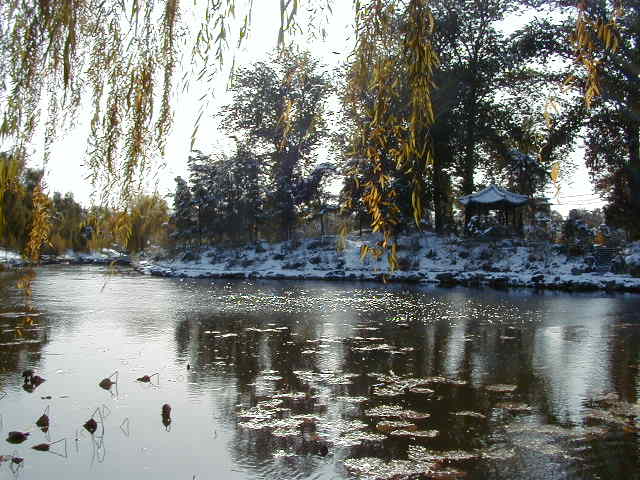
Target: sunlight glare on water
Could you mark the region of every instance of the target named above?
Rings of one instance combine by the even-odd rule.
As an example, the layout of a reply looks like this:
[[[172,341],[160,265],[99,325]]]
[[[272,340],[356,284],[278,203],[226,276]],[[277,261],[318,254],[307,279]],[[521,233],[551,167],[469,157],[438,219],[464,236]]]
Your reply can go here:
[[[0,462],[0,475],[34,478],[273,479],[398,478],[564,478],[634,478],[638,461],[638,346],[640,342],[639,297],[631,295],[536,293],[526,290],[456,289],[356,283],[196,280],[145,277],[126,270],[112,275],[102,267],[41,267],[33,284],[33,313],[28,318],[13,273],[0,275],[0,424],[4,455],[25,458],[21,465]],[[22,371],[30,369],[47,380],[40,385],[23,385]],[[26,441],[17,445],[5,441],[10,431],[30,432]],[[49,406],[50,425],[45,433],[34,424]],[[106,391],[97,384],[117,371],[117,382]],[[93,435],[82,427],[92,417],[98,422]],[[52,444],[49,452],[37,452],[30,447],[40,443]],[[163,404],[171,405],[170,416],[162,416]]]

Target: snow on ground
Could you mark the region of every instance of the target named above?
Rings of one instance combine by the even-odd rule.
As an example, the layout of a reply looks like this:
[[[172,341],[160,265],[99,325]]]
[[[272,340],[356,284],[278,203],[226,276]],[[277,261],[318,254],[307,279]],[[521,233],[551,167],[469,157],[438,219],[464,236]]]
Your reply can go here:
[[[145,274],[176,277],[301,279],[403,281],[417,283],[436,283],[446,286],[460,285],[473,286],[488,285],[499,288],[514,286],[571,290],[603,290],[640,292],[640,242],[635,242],[622,251],[619,260],[625,266],[617,273],[598,271],[592,257],[566,257],[559,246],[549,244],[527,245],[517,240],[505,240],[493,242],[462,239],[454,236],[441,236],[431,233],[422,233],[400,239],[398,247],[399,269],[391,273],[386,255],[377,259],[369,255],[361,260],[360,251],[362,244],[374,244],[379,238],[372,236],[349,236],[345,241],[345,249],[337,250],[335,237],[271,244],[265,242],[236,249],[211,247],[183,252],[175,256],[144,255],[132,262],[134,268]],[[43,263],[129,263],[129,258],[113,250],[105,249],[98,252],[86,253],[68,252],[62,256],[45,258]],[[0,249],[0,264],[15,266],[26,264],[18,254]]]
[[[22,259],[20,255],[12,251],[7,250],[0,248],[0,264],[13,265],[18,265],[23,263]]]
[[[103,249],[99,251],[85,252],[76,252],[69,250],[65,254],[56,256],[43,255],[41,264],[59,263],[105,264],[113,262],[129,263],[129,257],[122,254],[112,249]],[[18,253],[0,248],[0,265],[5,265],[10,267],[15,266],[22,266],[30,263]]]
[[[359,248],[367,241],[376,241],[371,236],[363,238],[352,236],[346,239],[345,250],[336,250],[336,239],[332,236],[323,241],[317,239],[271,244],[265,242],[248,247],[234,249],[206,248],[199,252],[188,251],[172,258],[145,259],[134,263],[137,269],[150,275],[191,277],[355,280],[379,280],[383,278],[392,281],[436,283],[443,285],[490,285],[496,287],[519,286],[573,290],[619,290],[640,292],[640,278],[629,275],[595,271],[592,257],[566,257],[559,247],[548,244],[528,246],[514,240],[506,240],[495,242],[479,242],[425,233],[400,239],[398,247],[399,269],[390,273],[386,256],[376,259],[370,256],[361,261]],[[632,264],[636,259],[640,267],[640,242],[631,246],[625,254]]]

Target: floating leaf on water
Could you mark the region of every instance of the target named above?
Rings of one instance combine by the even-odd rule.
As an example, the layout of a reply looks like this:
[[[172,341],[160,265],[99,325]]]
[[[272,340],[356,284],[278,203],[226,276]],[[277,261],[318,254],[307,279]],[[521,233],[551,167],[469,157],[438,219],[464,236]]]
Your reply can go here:
[[[36,420],[36,426],[37,426],[42,429],[48,428],[49,426],[49,419],[48,415],[44,414]]]
[[[410,445],[408,449],[408,458],[412,460],[429,462],[434,463],[447,463],[464,462],[472,460],[476,460],[480,458],[480,453],[460,450],[440,451],[430,450],[422,446]]]
[[[523,403],[509,402],[501,402],[496,404],[496,408],[507,410],[513,412],[530,412],[534,409],[528,405]]]
[[[383,405],[364,411],[365,416],[392,419],[424,420],[430,418],[430,414],[426,413],[418,412],[411,410],[406,410],[402,407],[397,405]]]
[[[436,470],[428,474],[428,478],[433,479],[455,479],[462,478],[466,477],[466,472],[461,471],[453,469],[444,469],[442,470]]]
[[[568,458],[568,452],[560,446],[550,443],[550,441],[554,439],[544,438],[525,438],[518,442],[518,448],[530,450],[543,455],[550,456],[554,456]]]
[[[352,374],[347,374],[341,375],[337,374],[326,379],[327,385],[353,385],[352,379],[355,376]]]
[[[30,434],[30,432],[26,432],[10,431],[6,440],[10,443],[17,444],[24,442],[28,437]]]
[[[341,396],[336,398],[338,399],[336,400],[348,403],[363,403],[369,400],[369,398],[368,397],[360,396]]]
[[[576,432],[576,440],[588,440],[599,439],[606,436],[610,434],[610,430],[606,428],[592,426],[594,427],[584,427],[578,432]]]
[[[108,377],[100,381],[99,384],[100,387],[106,390],[109,390],[113,385],[117,383],[118,377],[118,371],[116,370],[115,372]],[[115,380],[112,379],[115,378]]]
[[[268,328],[270,329],[262,329],[249,327],[244,330],[247,332],[266,333],[278,333],[280,332],[276,329]]]
[[[408,391],[415,394],[424,395],[433,395],[431,394],[435,393],[434,390],[424,387],[417,386],[415,387],[410,387]]]
[[[284,438],[288,438],[297,437],[301,435],[301,434],[300,430],[292,428],[277,428],[272,431],[272,435],[275,437]]]
[[[498,393],[510,393],[514,392],[517,388],[517,386],[515,385],[501,384],[497,384],[495,385],[488,385],[483,388],[488,391]]]
[[[379,397],[395,397],[404,395],[404,386],[400,385],[390,385],[388,386],[377,386],[373,388],[372,395]]]
[[[89,433],[94,434],[97,430],[98,425],[96,421],[92,418],[86,422],[83,426]]]
[[[588,424],[604,424],[619,427],[624,427],[627,423],[628,419],[615,415],[609,411],[604,409],[589,409],[584,411],[585,422]]]
[[[308,399],[308,397],[307,393],[303,392],[290,392],[288,393],[281,393],[275,394],[274,393],[273,398],[278,399],[287,399],[295,401],[298,400],[304,400]]]
[[[352,350],[355,351],[361,352],[376,351],[389,351],[393,350],[393,346],[386,344],[381,344],[377,345],[373,345],[360,347],[353,347]]]
[[[155,376],[157,381],[159,382],[159,373],[153,373],[155,374],[148,375],[144,375],[136,379],[138,381],[144,383],[150,383]]]
[[[385,435],[360,431],[359,431],[345,433],[332,441],[336,447],[353,447],[361,445],[364,443],[378,443],[383,441],[387,438]]]
[[[421,420],[425,420],[431,417],[432,416],[428,413],[419,412],[411,410],[405,410],[404,412],[403,410],[402,418],[418,421]]]
[[[612,414],[629,418],[640,417],[640,404],[619,401],[609,403],[609,410]]]
[[[398,405],[384,405],[376,407],[367,410],[363,413],[367,416],[373,417],[388,418],[402,418],[402,414],[404,413],[403,407]]]
[[[250,421],[248,422],[240,422],[238,423],[238,427],[245,429],[252,430],[260,430],[265,429],[268,427],[264,424],[256,421]]]
[[[480,452],[481,458],[490,461],[502,461],[509,460],[515,457],[516,453],[515,449],[495,446],[492,446]]]
[[[295,415],[291,416],[291,419],[295,421],[299,422],[299,424],[315,424],[320,422],[321,420],[320,418],[314,415],[310,414],[297,414],[299,415]]]
[[[451,412],[452,415],[457,416],[469,417],[481,419],[486,419],[486,416],[483,414],[478,412],[468,411],[458,411],[456,412]]]
[[[464,386],[468,384],[468,382],[463,380],[449,379],[448,378],[447,384],[454,386]]]
[[[449,382],[447,378],[439,376],[433,376],[431,377],[427,377],[423,379],[424,382],[428,384],[429,383],[440,383],[445,384]]]
[[[525,434],[528,436],[535,434],[546,436],[552,436],[558,438],[575,436],[576,432],[575,430],[571,430],[555,425],[521,424],[512,424],[505,427],[506,432],[510,434]]]
[[[417,426],[411,423],[402,421],[396,421],[387,420],[376,423],[376,430],[388,433],[394,430],[404,430],[413,431],[417,430]]]
[[[361,476],[372,479],[381,480],[404,479],[424,476],[429,477],[435,472],[439,470],[436,464],[422,461],[400,460],[393,460],[386,463],[381,459],[373,457],[366,457],[362,458],[351,458],[344,461],[344,465],[351,474]]]
[[[347,433],[354,432],[367,429],[369,426],[368,424],[360,420],[343,420],[341,419],[328,422],[322,422],[318,427],[318,431],[322,432],[333,433]]]
[[[288,451],[284,450],[277,450],[273,452],[273,457],[276,458],[294,458],[298,456],[295,452]]]
[[[409,430],[396,430],[389,432],[392,437],[408,438],[413,439],[431,439],[436,437],[440,434],[438,430],[417,430],[413,431]]]
[[[275,415],[275,411],[267,411],[258,407],[254,407],[249,409],[244,410],[238,413],[238,417],[244,419],[271,420]]]

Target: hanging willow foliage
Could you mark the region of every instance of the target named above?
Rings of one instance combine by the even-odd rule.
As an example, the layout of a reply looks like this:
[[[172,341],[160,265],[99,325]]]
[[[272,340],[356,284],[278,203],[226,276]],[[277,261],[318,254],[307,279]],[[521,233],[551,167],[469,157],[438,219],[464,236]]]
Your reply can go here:
[[[126,203],[142,182],[153,159],[162,157],[173,117],[172,93],[187,91],[191,80],[210,80],[226,57],[234,18],[239,19],[238,47],[245,41],[250,30],[253,0],[194,0],[189,7],[201,20],[198,25],[184,19],[185,9],[179,0],[0,0],[0,140],[17,152],[25,152],[41,119],[45,124],[45,161],[52,143],[64,125],[71,125],[90,106],[90,130],[86,163],[90,170],[90,179],[105,199],[115,191]],[[415,222],[421,222],[424,179],[432,158],[428,131],[433,119],[431,99],[432,73],[438,62],[430,39],[435,25],[427,0],[353,0],[356,22],[355,73],[350,84],[354,107],[362,110],[363,121],[353,142],[353,156],[374,173],[364,186],[364,202],[373,219],[372,230],[383,233],[383,241],[372,250],[380,256],[392,243],[399,218],[396,192],[389,181],[394,168],[410,178]],[[599,93],[597,51],[601,44],[614,51],[618,41],[614,19],[604,22],[589,17],[584,8],[579,17],[574,40],[580,61],[590,72],[586,103]],[[308,29],[325,37],[326,18],[331,12],[332,0],[273,0],[274,8],[280,8],[278,44],[284,47],[286,35],[304,30],[296,23],[300,10],[310,11]],[[409,106],[401,115],[389,108],[400,94],[399,74],[409,92]],[[207,105],[204,101],[193,130],[193,141]],[[399,13],[404,19],[401,32],[395,32],[393,21]],[[395,250],[392,246],[390,260],[392,268],[396,266]],[[126,235],[125,221],[118,229]],[[185,72],[176,83],[176,72]],[[397,51],[397,33],[402,47]],[[358,102],[367,97],[371,102]]]
[[[49,216],[49,211],[52,203],[44,192],[43,180],[39,184],[35,186],[32,197],[33,207],[33,216],[30,228],[29,237],[26,248],[27,257],[33,262],[39,262],[41,247],[48,242],[49,234],[51,227]]]
[[[5,200],[6,195],[10,193],[21,193],[23,189],[20,179],[20,175],[22,172],[22,165],[16,157],[0,153],[0,239],[4,239],[7,227],[7,204]]]
[[[430,95],[433,87],[433,73],[438,64],[438,58],[431,41],[435,23],[427,0],[375,0],[356,3],[356,21],[357,43],[347,99],[351,108],[361,120],[357,124],[350,154],[355,160],[353,169],[347,173],[353,178],[352,186],[363,190],[363,202],[372,218],[372,231],[382,233],[383,240],[375,245],[364,245],[361,251],[363,258],[368,252],[377,257],[388,251],[391,271],[397,267],[395,233],[401,216],[396,200],[398,194],[391,181],[397,171],[410,178],[412,207],[416,225],[420,225],[424,207],[422,203],[425,177],[428,167],[432,163],[429,129],[435,119]],[[408,92],[409,108],[395,108],[404,93]],[[358,183],[360,168],[368,169],[364,186]],[[343,208],[352,210],[353,195],[348,195]],[[402,25],[398,27],[398,18],[402,18]]]
[[[620,35],[618,21],[624,13],[622,0],[612,0],[612,13],[609,19],[589,14],[588,0],[579,0],[577,4],[578,14],[576,26],[571,38],[576,52],[576,61],[581,64],[587,74],[584,98],[588,109],[593,100],[601,95],[600,74],[603,62],[607,52],[616,53],[620,44]]]

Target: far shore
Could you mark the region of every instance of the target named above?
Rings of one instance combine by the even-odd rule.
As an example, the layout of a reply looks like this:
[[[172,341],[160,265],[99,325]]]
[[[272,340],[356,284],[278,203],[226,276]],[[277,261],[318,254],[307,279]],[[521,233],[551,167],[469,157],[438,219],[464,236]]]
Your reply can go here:
[[[202,278],[350,281],[374,281],[434,284],[446,287],[456,286],[506,288],[519,287],[571,291],[599,291],[640,293],[640,276],[634,262],[640,263],[640,241],[625,249],[608,265],[599,264],[589,255],[571,257],[563,253],[559,246],[548,244],[531,246],[517,240],[504,240],[496,242],[465,241],[455,237],[448,237],[431,234],[419,234],[400,239],[398,252],[399,268],[391,272],[385,256],[375,259],[370,256],[360,259],[360,248],[368,238],[351,237],[346,240],[345,250],[337,250],[334,237],[271,244],[264,242],[244,247],[230,248],[211,247],[187,249],[173,255],[158,253],[130,257],[112,250],[81,254],[70,252],[65,255],[45,257],[40,264],[110,264],[127,265],[144,274],[163,277]],[[0,265],[11,266],[28,265],[18,255],[0,251]]]

